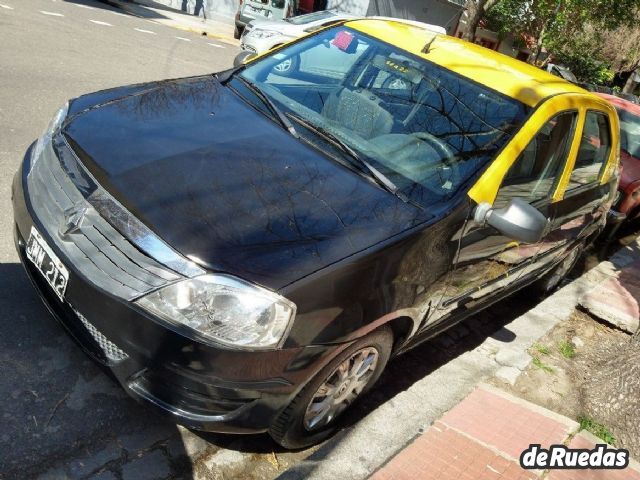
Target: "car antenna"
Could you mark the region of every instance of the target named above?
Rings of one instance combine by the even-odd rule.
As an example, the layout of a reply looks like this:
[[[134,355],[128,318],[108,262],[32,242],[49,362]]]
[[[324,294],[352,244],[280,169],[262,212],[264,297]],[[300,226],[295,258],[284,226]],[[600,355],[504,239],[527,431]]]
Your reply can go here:
[[[438,35],[434,35],[429,42],[426,43],[422,49],[421,52],[427,54],[430,52],[431,46],[434,42],[437,36]]]

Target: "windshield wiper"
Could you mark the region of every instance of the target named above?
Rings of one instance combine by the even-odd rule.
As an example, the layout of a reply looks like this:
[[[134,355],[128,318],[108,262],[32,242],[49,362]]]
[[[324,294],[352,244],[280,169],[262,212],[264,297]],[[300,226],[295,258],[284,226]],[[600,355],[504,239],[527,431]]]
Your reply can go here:
[[[294,138],[300,138],[294,126],[289,120],[268,96],[256,85],[252,82],[239,75],[234,77],[241,81],[246,86],[268,107],[277,118],[285,129],[289,131]]]
[[[284,115],[294,119],[308,129],[322,136],[331,143],[347,154],[361,167],[363,166],[378,184],[391,193],[397,196],[406,202],[407,200],[406,196],[400,192],[397,186],[385,175],[365,160],[359,156],[357,152],[334,134],[326,129],[302,118],[297,115],[288,112]]]

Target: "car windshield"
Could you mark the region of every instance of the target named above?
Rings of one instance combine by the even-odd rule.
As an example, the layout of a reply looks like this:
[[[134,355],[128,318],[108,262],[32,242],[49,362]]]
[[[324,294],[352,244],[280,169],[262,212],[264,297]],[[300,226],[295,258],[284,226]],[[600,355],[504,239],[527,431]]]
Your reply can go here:
[[[393,183],[397,193],[422,206],[432,205],[452,197],[484,168],[520,127],[530,110],[526,105],[389,44],[342,26],[329,29],[305,39],[247,66],[240,75],[259,89],[290,118],[301,137],[326,151],[332,137],[343,143],[342,153],[354,154]]]
[[[636,158],[640,158],[640,116],[635,115],[625,110],[619,109],[618,110],[620,121],[621,134],[620,143],[621,149],[624,150]]]
[[[285,19],[286,22],[296,25],[300,25],[322,20],[330,18],[335,16],[335,14],[329,11],[320,11],[316,12],[292,17]]]

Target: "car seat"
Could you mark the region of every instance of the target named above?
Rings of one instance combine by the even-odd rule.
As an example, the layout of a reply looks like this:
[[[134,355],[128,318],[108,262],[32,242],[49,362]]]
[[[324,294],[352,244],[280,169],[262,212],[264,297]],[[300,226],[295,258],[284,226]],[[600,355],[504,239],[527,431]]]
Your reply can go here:
[[[342,88],[338,91],[330,94],[321,112],[322,116],[354,132],[364,139],[370,139],[390,132],[393,126],[393,116],[381,106],[381,100],[371,92],[360,89],[353,90],[346,88]]]

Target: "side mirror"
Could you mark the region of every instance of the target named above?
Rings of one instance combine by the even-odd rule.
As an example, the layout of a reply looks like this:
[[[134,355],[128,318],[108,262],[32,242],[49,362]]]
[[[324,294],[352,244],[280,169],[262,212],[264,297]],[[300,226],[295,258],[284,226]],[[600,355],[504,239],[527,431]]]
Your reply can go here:
[[[257,54],[253,52],[247,51],[240,51],[242,52],[238,53],[234,59],[233,64],[234,67],[238,67],[241,66],[250,60],[257,56]]]
[[[547,227],[549,220],[533,206],[518,198],[513,198],[508,205],[499,209],[493,209],[490,204],[482,202],[476,209],[474,213],[474,219],[477,223],[490,225],[504,235],[517,241],[528,243],[536,243],[541,239]]]

